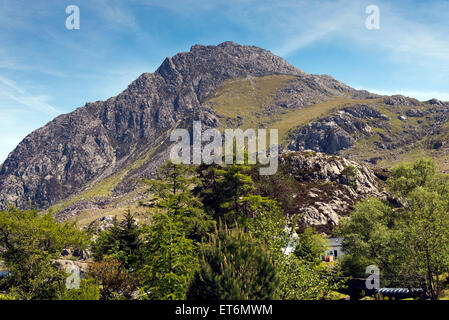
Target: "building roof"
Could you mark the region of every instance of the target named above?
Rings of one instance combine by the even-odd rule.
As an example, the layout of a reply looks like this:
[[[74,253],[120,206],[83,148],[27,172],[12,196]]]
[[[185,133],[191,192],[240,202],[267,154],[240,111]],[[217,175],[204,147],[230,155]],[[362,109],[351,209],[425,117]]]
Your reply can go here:
[[[342,246],[343,238],[330,238],[328,239],[329,241],[329,245],[332,247],[337,247]]]

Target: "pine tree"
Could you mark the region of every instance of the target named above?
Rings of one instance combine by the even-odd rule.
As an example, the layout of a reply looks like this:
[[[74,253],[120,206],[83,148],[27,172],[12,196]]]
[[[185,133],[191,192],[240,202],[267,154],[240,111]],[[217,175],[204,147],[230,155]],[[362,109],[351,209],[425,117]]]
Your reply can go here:
[[[278,277],[272,260],[268,252],[267,248],[255,239],[249,234],[245,233],[237,227],[233,231],[225,227],[217,231],[211,237],[209,243],[203,244],[200,249],[200,262],[201,268],[196,274],[189,288],[187,295],[187,299],[210,299],[214,300],[249,299],[273,299],[278,285]]]
[[[100,233],[99,237],[92,247],[93,255],[96,261],[102,260],[107,256],[111,257],[118,260],[129,270],[133,270],[139,267],[142,260],[141,246],[142,242],[141,240],[142,228],[137,223],[129,208],[123,220],[119,222],[115,217],[113,226],[109,229]]]
[[[119,231],[118,229],[119,251],[123,253],[121,255],[123,256],[122,261],[126,268],[135,268],[139,266],[142,260],[141,251],[140,251],[142,242],[141,239],[142,229],[137,223],[129,208],[126,214],[124,220],[121,221]]]
[[[168,161],[166,164],[159,168],[159,179],[155,180],[150,180],[146,179],[142,181],[149,186],[149,191],[155,194],[157,202],[157,207],[166,212],[173,212],[173,218],[177,219],[181,222],[187,237],[195,241],[199,242],[206,237],[208,233],[214,229],[215,222],[209,215],[204,212],[202,202],[194,196],[191,190],[192,186],[198,183],[198,179],[194,175],[194,168]]]
[[[217,220],[221,220],[228,226],[232,226],[237,222],[241,222],[247,218],[245,208],[247,208],[246,201],[250,198],[246,198],[255,193],[254,183],[250,175],[245,172],[250,170],[250,166],[233,164],[228,166],[218,167],[214,165],[206,168],[200,166],[199,170],[201,179],[201,186],[200,195],[206,206],[206,210],[212,214]]]
[[[141,289],[144,293],[144,298],[149,299],[168,300],[181,299],[185,299],[186,290],[187,286],[197,267],[198,261],[196,254],[196,246],[193,240],[186,238],[183,226],[180,220],[176,218],[174,208],[165,213],[158,213],[153,217],[153,221],[147,232],[147,238],[145,244],[145,259],[143,267],[140,274],[142,280],[141,285]]]

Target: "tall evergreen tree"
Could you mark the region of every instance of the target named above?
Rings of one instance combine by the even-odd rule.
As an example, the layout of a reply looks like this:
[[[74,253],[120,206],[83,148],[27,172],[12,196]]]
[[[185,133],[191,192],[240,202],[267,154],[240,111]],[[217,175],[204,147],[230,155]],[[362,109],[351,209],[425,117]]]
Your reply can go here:
[[[175,209],[169,209],[168,212],[154,214],[152,225],[148,227],[145,245],[145,259],[143,267],[140,272],[141,284],[141,290],[144,294],[144,298],[149,299],[172,300],[185,298],[187,286],[197,267],[198,261],[196,254],[196,246],[193,240],[187,238],[181,221],[176,218]],[[170,202],[167,207],[171,208]]]
[[[119,222],[115,217],[113,226],[109,229],[100,233],[99,237],[92,247],[93,256],[97,262],[103,259],[107,256],[111,257],[122,262],[126,269],[130,270],[138,268],[142,260],[141,247],[142,243],[141,239],[142,229],[137,223],[137,222],[129,210],[128,210],[123,220]]]
[[[250,168],[250,166],[233,164],[220,167],[214,165],[204,168],[204,166],[199,168],[201,180],[200,195],[204,202],[207,210],[218,220],[223,221],[227,226],[232,226],[237,222],[243,222],[247,217],[248,197],[255,194],[255,188],[251,176],[247,172]]]
[[[200,200],[194,196],[191,190],[198,180],[195,176],[194,168],[184,165],[174,163],[169,161],[159,169],[159,179],[151,180],[146,179],[142,181],[149,186],[149,191],[155,195],[157,207],[164,211],[173,213],[173,218],[181,221],[185,232],[188,237],[198,242],[204,238],[214,229],[215,221],[203,210],[203,206]]]
[[[244,232],[238,228],[231,230],[224,227],[211,236],[209,243],[203,244],[200,249],[200,262],[201,268],[196,274],[189,288],[187,295],[187,299],[210,299],[214,300],[245,299],[273,299],[279,282],[273,261],[268,252],[267,248],[255,239],[249,234]]]

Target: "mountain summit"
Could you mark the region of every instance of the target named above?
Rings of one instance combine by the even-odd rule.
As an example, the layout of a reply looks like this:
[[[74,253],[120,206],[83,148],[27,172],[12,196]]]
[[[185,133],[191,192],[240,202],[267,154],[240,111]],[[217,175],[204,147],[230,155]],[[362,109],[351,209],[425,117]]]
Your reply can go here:
[[[5,209],[9,204],[22,208],[32,205],[43,210],[52,206],[63,220],[81,212],[119,203],[126,198],[128,202],[140,198],[135,193],[138,188],[137,178],[153,176],[156,168],[167,158],[170,144],[167,137],[175,127],[189,128],[194,120],[201,120],[205,127],[278,128],[285,149],[296,150],[311,149],[335,154],[353,151],[355,159],[369,160],[365,155],[375,148],[397,150],[401,141],[410,145],[408,138],[424,137],[425,129],[432,128],[435,138],[444,146],[445,140],[437,131],[446,120],[444,111],[449,107],[446,103],[432,101],[425,103],[403,97],[381,97],[365,91],[358,91],[326,75],[310,75],[296,68],[283,59],[261,48],[225,42],[216,46],[193,45],[190,50],[165,59],[155,73],[144,73],[117,96],[85,105],[68,114],[60,115],[43,127],[31,133],[9,155],[0,170],[0,209]],[[405,116],[403,120],[398,119],[397,111]],[[431,121],[437,117],[439,126]],[[364,152],[356,153],[362,145]],[[394,140],[397,135],[401,140]]]

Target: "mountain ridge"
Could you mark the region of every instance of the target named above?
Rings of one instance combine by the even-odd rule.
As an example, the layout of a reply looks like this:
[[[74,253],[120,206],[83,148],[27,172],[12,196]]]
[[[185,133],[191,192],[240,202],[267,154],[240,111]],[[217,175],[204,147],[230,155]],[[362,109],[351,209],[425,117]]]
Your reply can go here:
[[[32,132],[20,143],[0,167],[0,209],[5,209],[10,204],[23,208],[31,204],[42,210],[52,207],[61,220],[75,217],[84,211],[125,199],[131,203],[142,198],[137,181],[138,177],[151,177],[168,156],[169,145],[168,132],[177,127],[189,128],[194,120],[201,120],[205,128],[242,127],[254,126],[263,127],[282,125],[290,140],[283,149],[295,151],[309,149],[331,153],[348,152],[360,141],[371,136],[355,137],[351,136],[367,126],[379,131],[373,124],[364,124],[366,113],[371,108],[397,107],[409,110],[432,106],[438,110],[428,117],[441,117],[448,104],[436,101],[422,102],[401,96],[385,97],[354,89],[326,75],[314,75],[306,73],[266,50],[253,46],[244,46],[229,41],[215,46],[193,45],[189,52],[182,52],[166,58],[154,73],[143,73],[121,93],[104,101],[88,103],[70,113],[58,116],[43,127]],[[346,108],[342,122],[353,121],[355,130],[345,131],[342,126],[330,131],[321,126],[315,126],[307,137],[302,134],[301,127],[317,121],[337,123],[335,117],[330,121],[329,116]],[[333,137],[337,137],[335,150],[325,150],[319,145],[334,143]],[[353,111],[360,105],[365,106],[357,121]],[[304,142],[312,136],[320,141],[308,145]],[[351,142],[341,145],[338,141],[344,138]]]

